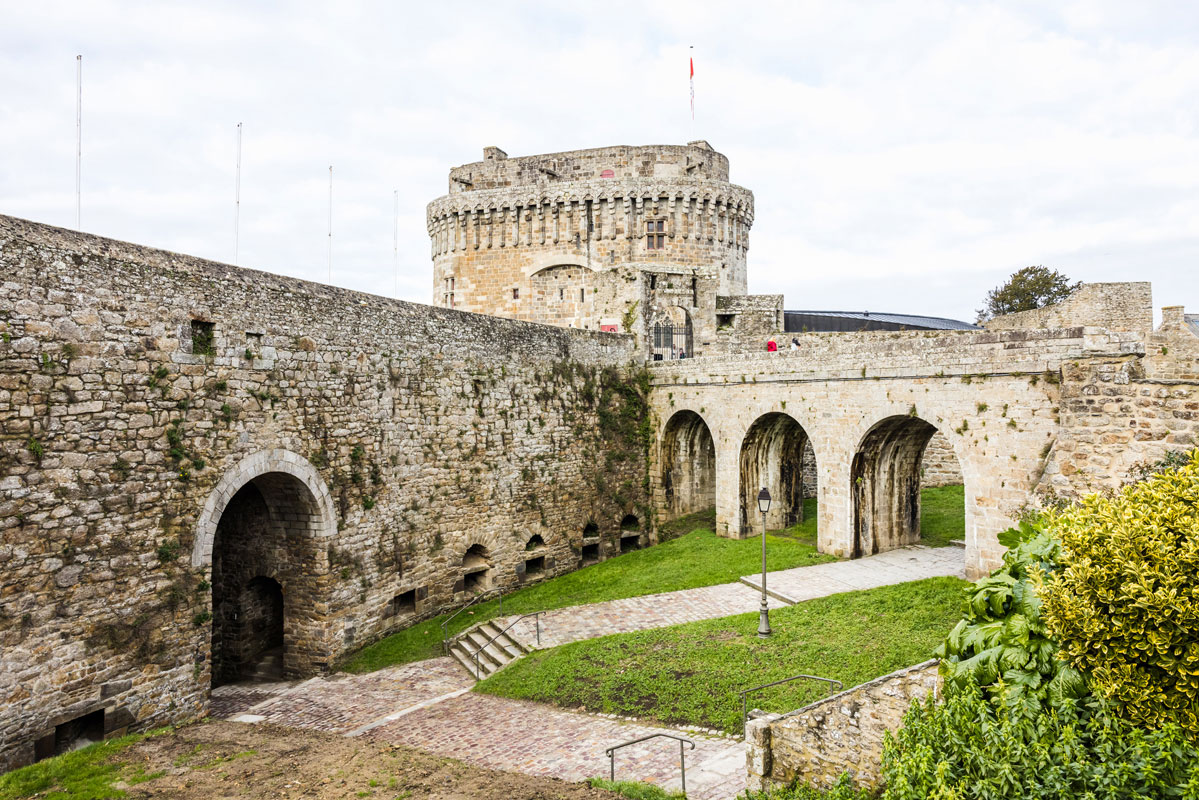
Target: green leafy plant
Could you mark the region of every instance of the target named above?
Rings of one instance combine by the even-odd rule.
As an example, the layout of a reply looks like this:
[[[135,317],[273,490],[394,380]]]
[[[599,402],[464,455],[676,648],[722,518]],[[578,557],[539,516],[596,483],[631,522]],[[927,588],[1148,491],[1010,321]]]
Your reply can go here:
[[[992,705],[978,686],[968,683],[960,689],[947,686],[945,702],[914,702],[896,736],[888,733],[884,746],[882,775],[885,787],[880,800],[970,799],[975,800],[1106,798],[1113,800],[1157,800],[1161,798],[1193,798],[1199,796],[1199,752],[1174,722],[1152,730],[1140,729],[1117,717],[1109,706],[1091,697],[1038,716],[1033,726]]]
[[[178,558],[180,551],[180,545],[177,540],[172,539],[161,542],[156,551],[156,555],[161,563],[169,563],[174,561]]]
[[[1001,535],[1001,543],[1009,547],[1000,568],[967,589],[965,615],[934,654],[942,659],[941,670],[948,686],[964,690],[968,684],[978,686],[995,706],[1004,708],[1015,723],[1031,728],[1041,713],[1067,705],[1087,693],[1083,676],[1056,657],[1058,645],[1047,633],[1036,588],[1036,577],[1055,572],[1062,568],[1059,542],[1043,530],[1043,522],[1035,517]]]

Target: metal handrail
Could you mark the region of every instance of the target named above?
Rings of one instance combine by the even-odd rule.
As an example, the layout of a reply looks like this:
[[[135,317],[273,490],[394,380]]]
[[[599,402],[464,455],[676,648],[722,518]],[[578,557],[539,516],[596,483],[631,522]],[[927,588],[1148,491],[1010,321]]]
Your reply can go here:
[[[471,654],[472,659],[475,665],[475,674],[476,680],[480,680],[481,671],[479,661],[479,654],[489,646],[493,644],[499,637],[505,634],[520,621],[531,616],[535,618],[536,628],[536,638],[537,646],[540,647],[540,615],[547,613],[544,611],[538,611],[525,614],[517,618],[511,622],[502,630]]]
[[[800,674],[781,680],[743,690],[737,693],[741,696],[743,715],[742,729],[744,732],[745,725],[747,721],[747,695],[752,692],[786,683],[800,679],[808,679],[826,682],[831,685],[835,684],[837,687],[837,691],[843,691],[844,687],[842,681],[822,677],[804,674]],[[835,693],[831,691],[828,697]]]
[[[475,604],[481,601],[494,593],[498,593],[499,599],[499,615],[503,616],[503,590],[502,587],[500,587],[477,594],[468,602],[447,619],[441,623],[443,634],[443,655],[449,655],[449,642],[448,627],[451,622],[459,615]]]
[[[668,733],[656,733],[616,745],[605,750],[605,754],[610,760],[610,781],[615,783],[614,762],[615,750],[658,737],[670,738],[679,741],[681,776],[681,788],[684,795],[686,794],[685,765],[684,744],[688,744],[693,751],[696,744],[691,740]]]

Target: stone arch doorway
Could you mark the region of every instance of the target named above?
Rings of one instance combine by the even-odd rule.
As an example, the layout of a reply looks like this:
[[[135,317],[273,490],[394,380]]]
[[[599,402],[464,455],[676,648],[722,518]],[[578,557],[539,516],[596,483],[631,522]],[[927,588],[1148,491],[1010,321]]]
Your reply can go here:
[[[336,519],[328,492],[315,469],[300,457],[285,451],[268,451],[249,457],[227,473],[208,498],[197,527],[191,563],[197,567],[209,566],[212,600],[211,647],[211,679],[213,687],[234,681],[299,676],[324,668],[328,665],[331,647],[326,639],[327,623],[322,610],[328,600],[321,593],[328,570],[328,557],[323,540],[336,532]]]
[[[673,305],[654,310],[651,321],[652,353],[653,360],[672,360],[694,356],[694,340],[691,316],[687,309],[681,306]]]
[[[878,422],[865,433],[854,455],[851,469],[852,557],[856,558],[919,542],[921,538],[921,516],[922,464],[928,444],[938,433],[938,429],[926,420],[913,416],[892,416]],[[950,444],[947,452],[939,455],[939,459],[946,460],[952,469],[958,469]]]
[[[683,409],[672,416],[665,427],[661,449],[661,480],[664,502],[664,521],[710,509],[715,506],[716,486],[716,456],[713,438],[705,420],[693,411]]]
[[[740,457],[740,480],[739,503],[740,531],[744,536],[759,532],[762,522],[757,500],[761,488],[767,488],[773,500],[766,521],[767,528],[775,530],[789,527],[803,521],[805,451],[814,457],[807,431],[793,418],[785,413],[773,412],[759,417],[750,427],[742,442]]]

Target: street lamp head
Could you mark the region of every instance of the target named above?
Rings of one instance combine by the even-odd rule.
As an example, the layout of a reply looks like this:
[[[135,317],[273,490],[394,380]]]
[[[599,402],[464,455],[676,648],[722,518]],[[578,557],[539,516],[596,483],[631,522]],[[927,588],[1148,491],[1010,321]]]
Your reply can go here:
[[[758,503],[761,513],[766,514],[769,510],[771,502],[771,496],[769,492],[766,488],[762,488],[758,496]]]

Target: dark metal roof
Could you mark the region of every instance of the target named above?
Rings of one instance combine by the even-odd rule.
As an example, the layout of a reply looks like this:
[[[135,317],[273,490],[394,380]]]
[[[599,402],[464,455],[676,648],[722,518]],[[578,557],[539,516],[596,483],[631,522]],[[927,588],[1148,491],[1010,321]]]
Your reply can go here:
[[[854,330],[864,327],[875,329],[970,330],[978,330],[979,326],[963,321],[936,317],[902,314],[870,312],[801,310],[784,312],[788,322],[786,327],[788,331],[799,330],[799,326],[791,327],[791,321],[807,325],[808,330]],[[822,324],[821,318],[828,321]]]
[[[1193,333],[1199,336],[1199,314],[1185,314],[1184,318],[1187,324]]]

